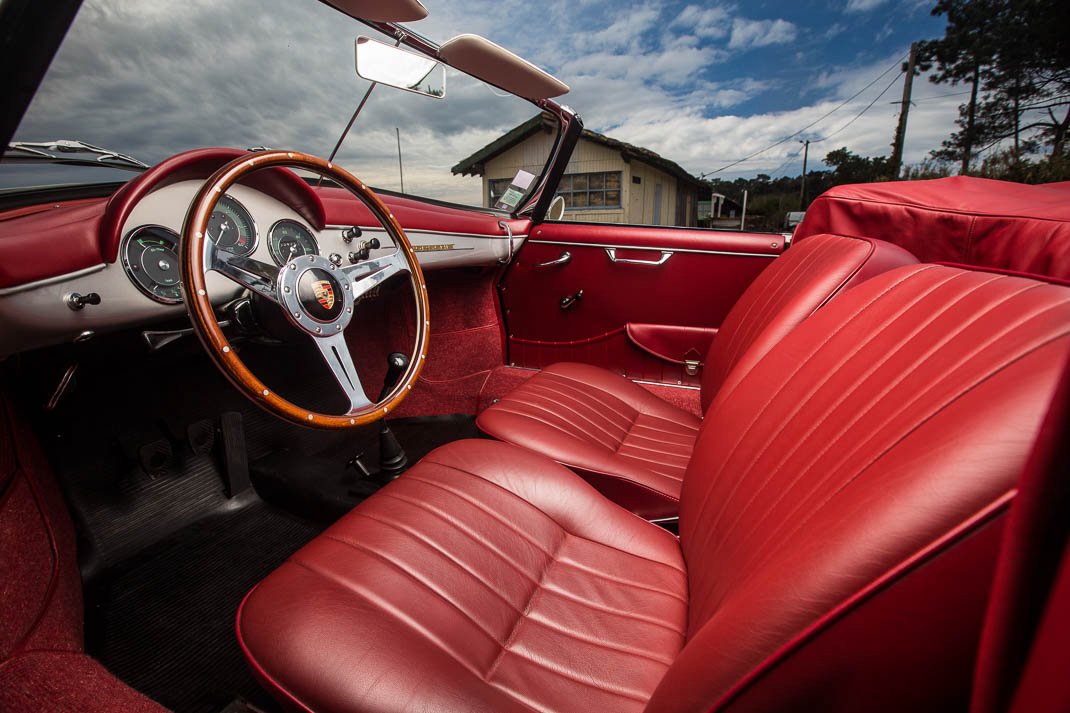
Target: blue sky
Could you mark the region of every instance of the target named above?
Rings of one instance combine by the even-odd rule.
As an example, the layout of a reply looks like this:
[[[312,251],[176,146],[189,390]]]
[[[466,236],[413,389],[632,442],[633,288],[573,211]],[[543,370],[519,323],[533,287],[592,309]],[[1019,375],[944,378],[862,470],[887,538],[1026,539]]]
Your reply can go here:
[[[800,138],[832,137],[811,147],[811,167],[840,145],[864,155],[888,154],[901,90],[897,67],[912,41],[942,36],[943,20],[929,16],[930,3],[917,0],[780,0],[754,3],[602,0],[424,0],[431,14],[410,27],[437,42],[467,31],[486,36],[556,74],[573,89],[560,100],[574,108],[592,129],[661,153],[698,176],[755,152],[831,113]],[[181,150],[208,145],[288,147],[326,156],[367,85],[353,70],[353,39],[370,29],[315,0],[186,0],[180,3],[139,0],[86,0],[15,138],[22,140],[78,138],[155,162]],[[479,180],[451,176],[449,166],[533,115],[534,107],[453,72],[442,102],[386,89],[375,92],[338,159],[374,185],[397,188],[395,126],[401,129],[407,188],[414,193],[463,202],[481,202]],[[917,81],[904,158],[918,163],[952,131],[961,87],[936,86],[922,78]],[[798,175],[802,147],[793,139],[717,175],[728,178],[766,173]],[[91,179],[55,177],[60,168],[3,166],[0,186]],[[884,77],[851,99],[885,71]]]
[[[528,55],[572,85],[574,91],[564,100],[580,112],[589,127],[661,152],[695,173],[706,173],[753,152],[811,123],[904,58],[911,41],[943,36],[944,20],[930,16],[931,3],[914,0],[778,0],[756,3],[618,2],[610,4],[587,1],[545,4],[538,16],[525,17],[526,31],[520,35],[504,30],[504,16],[531,14],[520,2],[506,0],[501,15],[488,7],[465,4],[467,20],[476,23],[484,12],[492,15],[485,24],[489,36]],[[888,91],[869,111],[827,141],[811,147],[811,161],[842,145],[869,156],[888,152],[902,85],[893,72],[799,138],[819,139],[842,127],[884,90]],[[919,162],[951,132],[959,97],[942,97],[956,89],[931,84],[922,78],[915,83],[915,98],[924,100],[915,109],[908,134],[906,161]],[[794,140],[723,173],[727,177],[765,172],[799,173],[802,159],[798,144]]]

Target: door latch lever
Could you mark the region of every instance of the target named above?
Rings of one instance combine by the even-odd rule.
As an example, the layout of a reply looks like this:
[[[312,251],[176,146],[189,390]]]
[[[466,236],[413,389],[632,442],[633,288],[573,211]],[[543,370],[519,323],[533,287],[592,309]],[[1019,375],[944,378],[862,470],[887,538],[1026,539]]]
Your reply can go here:
[[[583,298],[584,291],[582,289],[574,294],[563,297],[560,301],[560,309],[564,311],[569,309],[575,305],[579,301]]]

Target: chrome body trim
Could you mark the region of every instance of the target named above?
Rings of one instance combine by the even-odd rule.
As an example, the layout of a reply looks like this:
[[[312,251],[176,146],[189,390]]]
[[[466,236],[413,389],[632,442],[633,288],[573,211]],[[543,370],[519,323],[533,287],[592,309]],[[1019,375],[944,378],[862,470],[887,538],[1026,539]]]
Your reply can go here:
[[[410,229],[402,226],[406,234],[418,234],[480,238],[494,240],[502,240],[510,238],[517,240],[522,240],[528,238],[527,234],[494,235],[457,232],[423,229]],[[324,231],[333,230],[343,230],[353,227],[348,225],[332,225],[324,226]],[[381,226],[360,226],[364,231],[371,230],[375,230],[382,231]]]
[[[718,255],[750,257],[777,258],[780,253],[767,253],[732,251],[706,250],[687,248],[649,246],[619,245],[600,243],[583,243],[579,242],[532,239],[528,242],[535,244],[558,245],[565,246],[610,249],[628,249],[658,251],[674,253],[688,253]]]

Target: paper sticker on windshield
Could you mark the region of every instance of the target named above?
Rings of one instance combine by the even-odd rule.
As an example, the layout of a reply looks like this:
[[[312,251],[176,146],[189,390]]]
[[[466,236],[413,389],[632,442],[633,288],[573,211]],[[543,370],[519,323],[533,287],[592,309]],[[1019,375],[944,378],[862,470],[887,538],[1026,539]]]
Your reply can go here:
[[[530,188],[536,177],[534,174],[523,170],[519,170],[512,181],[512,186],[514,186],[522,191],[525,191]]]
[[[510,211],[514,210],[519,203],[523,196],[522,192],[513,187],[509,187],[500,198],[496,207],[506,209]]]
[[[496,209],[513,212],[536,179],[535,175],[529,172],[522,170],[518,170],[507,189],[503,193],[495,204]]]

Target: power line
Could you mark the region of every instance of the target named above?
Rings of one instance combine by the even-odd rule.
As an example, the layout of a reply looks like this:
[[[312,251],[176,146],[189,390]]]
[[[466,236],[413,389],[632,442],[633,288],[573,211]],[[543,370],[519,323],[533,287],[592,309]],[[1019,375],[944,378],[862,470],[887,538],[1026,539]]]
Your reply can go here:
[[[847,122],[831,133],[822,138],[812,140],[811,143],[818,143],[823,142],[831,138],[846,129],[876,104],[881,98],[885,94],[891,89],[898,80],[900,75],[896,75],[888,85],[864,108],[860,112]]]
[[[920,103],[927,102],[950,97],[967,95],[972,92],[968,90],[961,92],[951,93],[927,97],[915,100],[914,103]]]
[[[837,111],[847,105],[879,81],[890,72],[900,66],[906,58],[905,55],[892,65],[859,91],[830,111],[801,129],[743,158],[736,160],[710,172],[702,174],[703,177],[721,172],[755,157],[798,136],[830,116]]]
[[[787,167],[789,163],[790,163],[802,153],[802,148],[793,153],[788,155],[784,162],[772,171],[768,174],[773,177]]]

